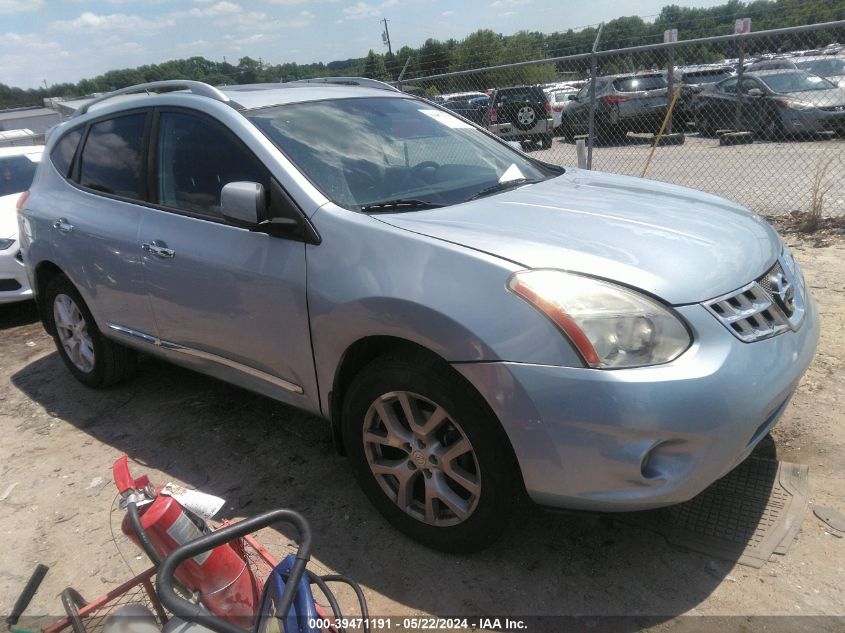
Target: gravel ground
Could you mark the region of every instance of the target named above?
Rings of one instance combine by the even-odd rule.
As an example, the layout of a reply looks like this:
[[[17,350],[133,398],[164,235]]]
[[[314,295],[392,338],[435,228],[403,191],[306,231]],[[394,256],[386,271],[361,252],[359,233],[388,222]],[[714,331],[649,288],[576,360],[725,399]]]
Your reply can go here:
[[[639,615],[656,619],[620,620],[615,631],[635,631],[660,621],[652,630],[701,631],[703,621],[676,616],[740,616],[714,620],[719,631],[845,629],[845,540],[809,513],[789,552],[756,570],[670,546],[662,537],[607,516],[528,510],[494,548],[470,557],[449,556],[427,550],[394,531],[379,517],[353,482],[346,461],[335,454],[324,422],[262,397],[161,362],[145,360],[136,379],[106,391],[92,391],[78,384],[63,367],[31,304],[0,306],[0,430],[0,496],[0,532],[4,540],[0,570],[0,613],[7,613],[37,562],[52,568],[28,612],[45,622],[60,615],[59,591],[70,584],[91,599],[145,567],[137,549],[118,534],[120,513],[112,513],[115,490],[111,480],[111,464],[121,453],[129,453],[135,474],[148,473],[154,482],[176,481],[226,498],[225,516],[239,517],[286,505],[307,515],[316,532],[313,569],[343,572],[363,583],[373,615]],[[818,353],[773,438],[780,459],[809,464],[810,502],[845,510],[845,365],[845,242],[841,238],[807,239],[789,237],[819,304],[824,326]],[[265,530],[258,538],[278,555],[290,548],[286,531]],[[748,617],[768,615],[840,615],[841,621],[771,620],[765,625]],[[342,595],[347,614],[355,613],[350,595]],[[564,629],[558,620],[551,629]]]
[[[692,133],[686,136],[685,144],[660,146],[655,152],[646,177],[707,191],[736,201],[759,213],[769,216],[786,214],[796,210],[806,211],[810,204],[814,179],[818,169],[828,165],[822,181],[831,188],[825,199],[825,214],[831,216],[845,216],[845,139],[815,140],[792,140],[788,142],[757,142],[748,145],[720,146],[718,139],[701,137]],[[629,135],[626,143],[594,147],[593,165],[595,169],[629,175],[640,176],[646,163],[653,139],[651,135]],[[575,145],[555,137],[552,149],[530,151],[531,155],[557,164],[577,165]]]

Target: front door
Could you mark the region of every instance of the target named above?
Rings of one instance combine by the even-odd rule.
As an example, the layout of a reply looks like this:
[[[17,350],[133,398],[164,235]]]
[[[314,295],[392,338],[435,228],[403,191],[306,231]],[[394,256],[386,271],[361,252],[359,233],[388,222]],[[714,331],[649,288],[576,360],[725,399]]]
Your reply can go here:
[[[152,150],[154,170],[153,197],[158,206],[144,211],[139,231],[146,280],[162,346],[202,366],[203,370],[311,410],[318,402],[307,311],[304,243],[249,231],[226,222],[220,213],[220,192],[226,183],[238,181],[258,182],[270,191],[270,174],[241,141],[219,122],[200,114],[184,111],[160,111]]]

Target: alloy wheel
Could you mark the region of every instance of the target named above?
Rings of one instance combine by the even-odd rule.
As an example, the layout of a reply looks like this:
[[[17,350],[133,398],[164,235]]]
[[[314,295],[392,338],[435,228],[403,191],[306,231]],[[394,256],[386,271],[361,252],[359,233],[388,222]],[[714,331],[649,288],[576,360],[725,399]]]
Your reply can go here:
[[[533,124],[536,118],[536,114],[533,108],[529,106],[523,106],[518,110],[517,115],[517,119],[520,124],[527,126],[529,126]]]
[[[84,316],[72,298],[65,294],[57,294],[53,303],[53,315],[57,333],[60,342],[67,356],[76,368],[85,373],[90,373],[94,367],[95,359],[93,343]]]
[[[477,506],[481,491],[480,469],[474,449],[460,425],[439,405],[420,395],[404,391],[396,391],[381,395],[371,404],[365,416],[363,438],[364,450],[370,470],[384,493],[405,513],[428,525],[441,526],[456,525],[468,519]]]

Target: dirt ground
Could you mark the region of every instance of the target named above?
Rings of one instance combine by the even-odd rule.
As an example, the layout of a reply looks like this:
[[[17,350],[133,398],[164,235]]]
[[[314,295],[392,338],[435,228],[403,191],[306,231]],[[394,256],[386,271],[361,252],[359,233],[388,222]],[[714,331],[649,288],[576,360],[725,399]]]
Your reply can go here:
[[[45,563],[51,569],[27,613],[42,619],[28,622],[30,629],[60,615],[59,591],[71,584],[90,600],[146,567],[138,549],[120,535],[110,466],[122,452],[131,456],[134,474],[148,473],[154,482],[177,482],[227,498],[224,516],[240,517],[279,507],[291,507],[307,515],[315,531],[314,570],[343,572],[363,584],[373,616],[406,616],[418,614],[492,616],[561,615],[636,615],[644,618],[619,620],[617,630],[700,630],[699,621],[677,615],[724,616],[719,631],[762,630],[753,616],[840,616],[832,620],[792,620],[787,630],[845,630],[845,539],[808,512],[790,552],[756,569],[679,549],[656,534],[607,516],[527,510],[495,547],[471,557],[448,556],[425,549],[388,527],[353,483],[346,461],[334,453],[326,423],[284,405],[188,371],[147,358],[133,381],[105,391],[92,391],[77,383],[62,365],[31,304],[0,306],[0,497],[0,560],[0,613],[7,614],[36,564]],[[822,335],[817,355],[773,436],[778,458],[809,465],[810,503],[845,510],[845,242],[841,237],[807,238],[788,236],[822,313]],[[265,530],[258,538],[278,555],[291,546],[285,531]],[[348,616],[355,613],[350,595],[342,594]]]

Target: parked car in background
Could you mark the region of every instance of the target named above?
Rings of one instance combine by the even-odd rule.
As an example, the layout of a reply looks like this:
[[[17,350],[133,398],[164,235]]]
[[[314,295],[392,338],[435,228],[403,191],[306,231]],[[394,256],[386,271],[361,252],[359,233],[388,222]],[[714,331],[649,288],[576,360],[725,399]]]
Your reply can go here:
[[[562,135],[561,125],[562,119],[562,113],[567,103],[575,98],[579,90],[574,88],[554,88],[545,90],[551,108],[553,121],[553,135]]]
[[[771,140],[780,140],[791,135],[832,130],[840,133],[845,131],[845,90],[823,78],[800,70],[769,70],[748,73],[722,81],[697,94],[695,98],[696,125],[702,135],[711,135],[720,128],[754,132]]]
[[[530,143],[539,143],[545,148],[551,147],[553,134],[553,121],[551,107],[543,89],[538,86],[517,86],[493,90],[491,97],[491,104],[484,118],[487,129],[504,140],[518,141],[525,147]]]
[[[434,96],[430,100],[436,103],[441,104],[448,101],[459,100],[466,100],[478,97],[483,97],[488,96],[486,93],[478,91],[467,91],[463,92],[447,93]]]
[[[845,58],[831,55],[807,57],[796,58],[793,60],[798,69],[823,77],[836,84],[841,88],[845,88]]]
[[[785,57],[778,57],[758,60],[746,65],[743,70],[746,72],[754,72],[768,70],[795,70],[797,67],[795,63],[790,59]]]
[[[668,110],[667,81],[661,72],[654,73],[627,74],[598,77],[596,81],[596,100],[595,127],[597,137],[601,140],[620,140],[629,132],[658,133]],[[576,134],[586,134],[588,130],[591,86],[587,84],[577,94],[572,105],[565,108],[565,113],[561,125],[565,136],[569,137]]]
[[[17,146],[0,148],[0,304],[10,303],[30,299],[32,292],[25,269],[21,253],[16,212],[16,206],[22,194],[28,190],[31,184],[43,151],[42,146]]]
[[[484,118],[490,106],[490,97],[484,95],[463,99],[455,99],[443,102],[441,105],[450,110],[477,124],[484,125]]]
[[[718,66],[697,66],[676,68],[672,78],[676,82],[683,82],[679,96],[673,111],[673,122],[676,127],[675,131],[683,131],[689,124],[694,122],[693,101],[694,95],[702,90],[706,85],[717,83],[735,74],[732,68],[724,65]]]

